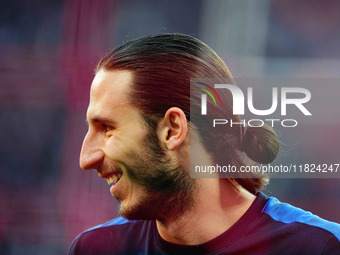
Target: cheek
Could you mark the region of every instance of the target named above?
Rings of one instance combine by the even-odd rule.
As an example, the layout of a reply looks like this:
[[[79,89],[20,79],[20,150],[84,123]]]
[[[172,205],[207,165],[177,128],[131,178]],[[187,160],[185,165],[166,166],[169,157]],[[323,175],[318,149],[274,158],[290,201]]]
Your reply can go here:
[[[118,152],[122,150],[120,149],[118,143],[113,140],[115,139],[109,139],[106,143],[104,149],[104,151],[105,155],[111,159],[114,159],[119,156],[119,154]]]
[[[115,132],[108,137],[106,139],[105,145],[105,149],[108,154],[113,153],[111,154],[115,154],[121,151],[126,149],[129,146],[126,146],[126,142],[127,138],[125,137],[124,133],[119,132]]]
[[[131,121],[127,120],[119,125],[116,129],[112,130],[109,137],[106,138],[104,150],[105,154],[110,158],[114,160],[129,161],[130,158],[128,154],[135,154],[143,150],[143,146],[142,146],[144,139],[146,135],[146,131],[144,127],[140,126],[136,121]]]
[[[135,140],[133,135],[129,136],[131,137],[119,136],[121,137],[114,136],[110,137],[106,142],[104,150],[106,156],[113,160],[128,161],[132,159],[130,155],[135,155],[141,146],[137,139],[136,138]]]

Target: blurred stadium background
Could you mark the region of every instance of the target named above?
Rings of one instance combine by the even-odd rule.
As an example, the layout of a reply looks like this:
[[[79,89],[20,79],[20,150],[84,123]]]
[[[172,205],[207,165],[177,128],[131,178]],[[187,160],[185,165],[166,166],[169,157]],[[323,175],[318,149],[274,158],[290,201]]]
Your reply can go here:
[[[193,35],[210,45],[225,60],[235,77],[285,77],[340,78],[340,2],[335,0],[314,1],[272,0],[241,0],[235,1],[171,0],[63,0],[1,0],[0,17],[0,205],[0,255],[35,254],[65,254],[71,242],[78,233],[90,227],[116,217],[116,204],[109,192],[105,180],[99,179],[94,171],[81,171],[78,165],[78,157],[82,140],[86,132],[85,116],[93,70],[98,60],[106,51],[134,38],[157,33],[178,32]],[[340,222],[340,179],[273,179],[266,190],[267,194],[277,196],[280,200],[289,202],[331,220]],[[316,125],[298,137],[293,134],[287,136],[284,161],[291,163],[307,162],[313,159],[320,159],[328,163],[334,159],[339,159],[339,122],[321,125]],[[339,117],[339,101],[334,103],[334,115]],[[297,149],[293,149],[297,139],[301,143]]]

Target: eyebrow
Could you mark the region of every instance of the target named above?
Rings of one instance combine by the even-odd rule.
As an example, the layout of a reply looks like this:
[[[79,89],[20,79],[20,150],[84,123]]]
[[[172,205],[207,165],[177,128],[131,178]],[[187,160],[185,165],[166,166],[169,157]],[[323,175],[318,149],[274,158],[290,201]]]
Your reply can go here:
[[[105,117],[101,117],[97,116],[89,119],[88,121],[87,117],[85,121],[88,126],[89,124],[90,123],[94,123],[92,124],[99,123],[104,123],[115,126],[117,123],[113,120]]]

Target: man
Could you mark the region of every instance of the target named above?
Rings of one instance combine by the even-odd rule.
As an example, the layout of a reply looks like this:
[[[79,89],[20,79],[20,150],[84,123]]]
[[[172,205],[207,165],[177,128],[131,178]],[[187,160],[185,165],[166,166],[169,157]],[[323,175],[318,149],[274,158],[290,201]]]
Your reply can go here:
[[[275,159],[279,149],[278,140],[273,130],[268,127],[222,129],[216,133],[208,132],[204,123],[199,121],[200,107],[200,98],[190,97],[190,78],[212,78],[233,80],[228,68],[212,49],[194,37],[178,34],[164,34],[144,38],[129,42],[105,55],[98,65],[91,88],[87,119],[89,127],[80,155],[80,164],[83,169],[96,169],[100,178],[105,178],[111,187],[110,192],[120,203],[120,217],[104,224],[85,231],[77,237],[71,246],[69,254],[276,254],[340,254],[340,228],[338,224],[329,222],[307,212],[264,195],[260,191],[266,182],[266,178],[254,175],[240,176],[236,178],[190,178],[190,153],[200,156],[191,158],[193,164],[208,165],[212,163],[227,162],[238,167],[245,164],[241,154],[247,154],[253,161],[268,163]],[[218,118],[222,113],[235,121],[240,121],[238,116],[232,116],[232,100],[227,100],[223,110],[211,112],[210,118]],[[207,142],[213,138],[220,141],[213,146]],[[190,113],[190,99],[192,104]]]

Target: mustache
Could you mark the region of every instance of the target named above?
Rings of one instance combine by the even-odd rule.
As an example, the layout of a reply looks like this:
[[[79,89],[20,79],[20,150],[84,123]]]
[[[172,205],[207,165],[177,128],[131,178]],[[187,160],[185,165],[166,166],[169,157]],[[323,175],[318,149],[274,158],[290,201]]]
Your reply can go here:
[[[97,168],[97,173],[101,175],[107,175],[105,174],[116,172],[121,173],[123,172],[121,168],[115,164],[114,164],[104,161],[104,162],[100,164]]]

